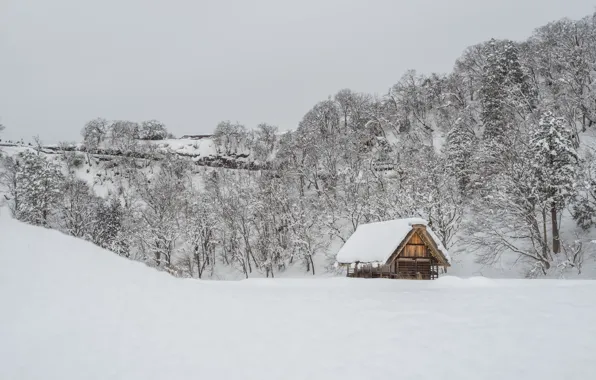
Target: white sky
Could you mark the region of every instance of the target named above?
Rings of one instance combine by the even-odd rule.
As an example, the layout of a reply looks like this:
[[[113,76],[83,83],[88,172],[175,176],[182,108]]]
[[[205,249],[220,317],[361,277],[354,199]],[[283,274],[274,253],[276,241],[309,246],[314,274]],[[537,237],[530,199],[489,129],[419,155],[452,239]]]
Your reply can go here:
[[[265,0],[50,0],[0,0],[0,120],[7,128],[0,137],[4,139],[29,138],[37,134],[46,142],[80,140],[80,131],[86,121],[98,117],[139,121],[154,118],[163,121],[174,134],[210,133],[220,120],[238,121],[251,128],[260,122],[268,122],[286,129],[294,128],[305,113],[316,103],[343,88],[382,94],[410,67],[422,73],[450,71],[455,60],[466,47],[492,38],[526,39],[534,28],[563,17],[577,19],[595,12],[592,0],[359,0],[303,0],[299,1]]]

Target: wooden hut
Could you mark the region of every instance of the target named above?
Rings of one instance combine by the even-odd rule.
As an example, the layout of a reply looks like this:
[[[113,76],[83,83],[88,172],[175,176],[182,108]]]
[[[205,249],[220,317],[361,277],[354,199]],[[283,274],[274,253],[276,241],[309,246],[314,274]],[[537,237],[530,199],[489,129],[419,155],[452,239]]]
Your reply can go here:
[[[423,279],[428,280],[437,278],[440,272],[446,272],[446,268],[450,266],[450,258],[448,252],[428,225],[426,220],[418,218],[408,218],[360,225],[339,251],[337,255],[338,264],[347,267],[347,277],[410,279]]]

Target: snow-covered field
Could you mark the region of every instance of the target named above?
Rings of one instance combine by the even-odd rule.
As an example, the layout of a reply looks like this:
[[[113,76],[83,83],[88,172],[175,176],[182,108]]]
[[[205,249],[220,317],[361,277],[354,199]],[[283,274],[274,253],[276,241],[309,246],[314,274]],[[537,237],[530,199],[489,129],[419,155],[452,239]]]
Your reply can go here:
[[[334,379],[517,379],[591,379],[596,369],[596,281],[546,280],[502,280],[445,278],[428,282],[337,278],[325,279],[258,279],[234,282],[179,280],[57,232],[23,224],[10,219],[7,210],[1,210],[0,227],[3,236],[0,250],[0,379]]]

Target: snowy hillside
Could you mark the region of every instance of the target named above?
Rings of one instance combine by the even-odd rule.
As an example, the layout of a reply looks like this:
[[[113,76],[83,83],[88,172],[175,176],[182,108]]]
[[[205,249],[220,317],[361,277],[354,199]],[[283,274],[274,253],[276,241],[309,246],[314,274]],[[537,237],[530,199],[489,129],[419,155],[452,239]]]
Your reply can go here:
[[[360,379],[526,379],[553,380],[590,378],[593,368],[593,354],[596,350],[596,281],[458,279],[450,276],[433,282],[339,279],[313,279],[291,280],[267,279],[232,282],[207,282],[173,278],[56,231],[30,226],[13,220],[2,210],[0,229],[5,237],[0,247],[0,379],[117,379],[138,380],[163,379]]]
[[[88,184],[93,193],[103,198],[108,198],[110,194],[122,193],[126,194],[132,192],[130,180],[123,175],[127,167],[123,164],[122,157],[102,154],[87,154],[83,151],[65,152],[49,145],[43,149],[40,156],[60,166],[65,176],[70,170],[74,176]],[[476,262],[477,255],[467,249],[465,231],[460,231],[456,243],[452,248],[453,265],[448,272],[453,275],[465,277],[474,276],[481,276],[493,278],[519,278],[525,276],[525,268],[519,265],[515,257],[508,257],[495,265],[484,265]],[[175,139],[146,142],[155,146],[158,151],[165,153],[178,153],[184,162],[196,162],[202,158],[213,160],[217,153],[210,138],[204,138],[199,140],[185,139]],[[334,238],[313,258],[317,276],[345,275],[340,271],[335,271],[330,267],[343,243],[340,239]],[[236,173],[250,175],[251,171],[209,167],[212,161],[204,161],[208,165],[192,165],[189,172],[190,180],[195,186],[203,191],[206,179],[217,173],[221,175],[228,173],[232,176]],[[549,278],[571,278],[592,279],[596,278],[596,258],[592,253],[596,248],[596,244],[586,244],[584,249],[587,252],[583,270],[579,274],[574,271],[555,271],[549,274]],[[233,280],[246,277],[241,269],[215,265],[204,278]],[[276,272],[275,277],[295,277],[311,276],[300,262]],[[159,165],[145,159],[138,159],[134,165],[138,171],[149,178],[153,178],[159,171]],[[18,145],[16,146],[0,146],[0,155],[7,157],[16,157],[27,152],[35,154],[35,150],[32,146]],[[578,230],[569,215],[565,214],[562,226],[570,236]],[[262,271],[254,271],[248,276],[252,278],[266,277],[266,273]],[[349,227],[342,221],[340,231],[347,237]],[[72,161],[72,155],[78,158],[79,165],[69,167],[68,160]],[[584,141],[591,143],[595,140],[591,134],[584,134]],[[237,184],[232,181],[231,186],[243,186],[242,182]],[[153,263],[132,256],[153,266]],[[322,234],[318,239],[327,240]],[[240,161],[246,158],[235,159]]]
[[[148,158],[156,154],[173,154],[192,159],[196,164],[205,166],[242,167],[251,161],[251,150],[246,148],[237,149],[232,152],[225,152],[218,148],[212,137],[206,136],[199,139],[195,138],[174,138],[158,140],[134,140],[133,147],[127,146],[125,150],[109,141],[104,141],[92,150],[92,155],[99,157],[108,157],[128,156],[142,158]],[[88,151],[83,143],[59,145],[51,144],[42,146],[42,151],[48,154],[62,154],[64,150],[84,153]],[[20,141],[16,143],[0,142],[0,149],[8,151],[17,151],[27,149],[34,150],[34,145]]]

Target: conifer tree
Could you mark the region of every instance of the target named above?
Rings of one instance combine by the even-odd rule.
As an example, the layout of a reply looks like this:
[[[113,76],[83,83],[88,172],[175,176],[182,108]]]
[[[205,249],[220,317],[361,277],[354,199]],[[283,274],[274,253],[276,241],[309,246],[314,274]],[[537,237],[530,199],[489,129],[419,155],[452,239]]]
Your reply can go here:
[[[589,162],[582,171],[580,189],[574,202],[572,213],[577,225],[581,228],[586,231],[592,227],[596,226],[596,161],[593,156]]]
[[[473,153],[476,146],[476,137],[472,128],[465,122],[464,118],[459,118],[447,135],[447,140],[445,150],[447,161],[447,168],[456,178],[460,192],[465,194],[469,186],[473,169],[472,164]]]
[[[550,210],[552,233],[552,249],[554,253],[560,253],[560,237],[558,221],[559,212],[565,207],[574,196],[579,165],[578,155],[574,147],[572,130],[567,127],[563,118],[556,116],[548,110],[542,116],[533,131],[530,143],[534,170],[534,184],[538,198],[538,202],[542,205],[544,210]]]
[[[63,176],[58,165],[46,158],[27,151],[22,156],[22,165],[20,165],[22,185],[22,198],[21,196],[22,208],[19,218],[32,224],[47,226],[49,225],[49,217],[56,207],[62,196],[61,191],[61,185],[63,180]]]
[[[483,69],[483,76],[480,90],[481,118],[484,128],[484,140],[493,140],[497,143],[505,144],[506,135],[513,122],[513,116],[512,107],[516,107],[521,97],[529,92],[526,78],[519,61],[518,52],[514,43],[510,41],[497,41],[493,39],[485,46],[486,63]]]

